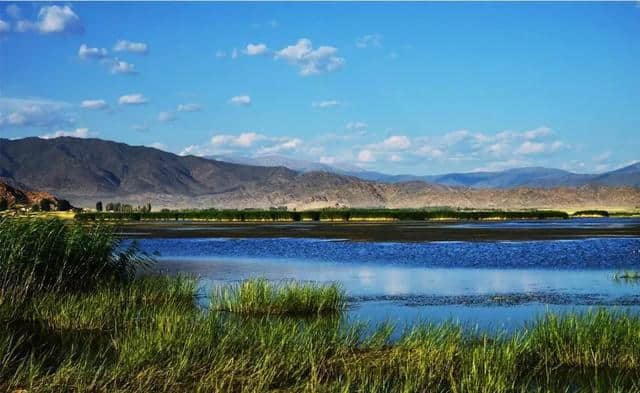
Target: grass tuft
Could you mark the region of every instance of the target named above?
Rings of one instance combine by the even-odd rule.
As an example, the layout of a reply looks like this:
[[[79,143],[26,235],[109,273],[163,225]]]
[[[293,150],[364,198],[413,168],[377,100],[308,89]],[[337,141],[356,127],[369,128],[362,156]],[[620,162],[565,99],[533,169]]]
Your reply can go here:
[[[304,316],[309,315],[334,314],[343,311],[346,306],[346,294],[338,284],[322,285],[314,283],[287,282],[278,284],[274,284],[264,279],[251,279],[241,283],[217,288],[213,290],[211,298],[211,309],[215,311],[225,311],[243,314],[286,315]]]

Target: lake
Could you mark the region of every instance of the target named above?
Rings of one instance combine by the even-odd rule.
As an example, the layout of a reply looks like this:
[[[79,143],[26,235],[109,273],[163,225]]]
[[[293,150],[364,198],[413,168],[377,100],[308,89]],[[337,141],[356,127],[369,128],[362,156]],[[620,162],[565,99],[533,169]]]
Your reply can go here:
[[[286,237],[287,229],[283,225],[281,238],[178,237],[148,238],[137,239],[143,251],[159,253],[157,269],[171,273],[184,272],[195,274],[201,278],[203,296],[213,287],[253,277],[264,277],[273,281],[292,280],[341,283],[351,299],[347,319],[368,322],[371,327],[388,320],[399,327],[417,322],[457,321],[473,328],[513,330],[547,312],[585,311],[600,307],[637,313],[640,309],[640,284],[612,279],[615,273],[627,269],[640,269],[640,235],[623,237],[609,236],[549,240],[509,241],[364,242],[341,239]],[[553,222],[442,223],[442,227],[486,229],[510,228],[519,240],[529,228],[570,227],[579,232],[583,228],[615,228],[638,225],[637,219],[596,219]]]

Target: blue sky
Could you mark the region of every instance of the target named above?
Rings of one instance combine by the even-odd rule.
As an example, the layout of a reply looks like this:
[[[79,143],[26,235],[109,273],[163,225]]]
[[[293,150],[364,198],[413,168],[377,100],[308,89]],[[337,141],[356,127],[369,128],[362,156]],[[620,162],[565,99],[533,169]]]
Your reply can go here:
[[[337,165],[344,163],[389,173],[432,174],[456,171],[494,170],[532,165],[562,168],[579,172],[600,172],[626,165],[640,158],[640,9],[637,2],[613,3],[33,3],[0,3],[0,136],[5,138],[70,136],[93,137],[156,147],[179,154],[256,156],[274,154]]]

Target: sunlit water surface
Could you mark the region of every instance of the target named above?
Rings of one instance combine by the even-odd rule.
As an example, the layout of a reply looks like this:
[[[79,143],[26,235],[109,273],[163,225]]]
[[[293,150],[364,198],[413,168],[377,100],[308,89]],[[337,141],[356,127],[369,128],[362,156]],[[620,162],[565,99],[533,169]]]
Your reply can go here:
[[[340,283],[350,296],[349,319],[368,322],[371,327],[388,320],[400,327],[418,322],[458,321],[470,327],[513,330],[549,311],[561,312],[582,311],[602,307],[636,313],[640,311],[640,284],[612,279],[615,273],[627,269],[640,269],[640,238],[599,238],[571,240],[508,242],[456,242],[400,243],[355,242],[340,240],[277,238],[225,239],[182,239],[143,239],[138,241],[143,251],[159,253],[157,269],[170,272],[185,272],[198,275],[202,281],[202,293],[206,295],[213,287],[253,277],[264,277],[273,281],[292,280]]]

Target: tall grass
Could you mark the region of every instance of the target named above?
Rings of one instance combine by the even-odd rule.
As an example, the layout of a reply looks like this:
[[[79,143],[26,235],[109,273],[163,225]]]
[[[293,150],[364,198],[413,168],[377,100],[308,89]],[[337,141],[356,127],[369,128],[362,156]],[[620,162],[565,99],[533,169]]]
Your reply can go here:
[[[211,309],[215,311],[226,311],[243,314],[288,315],[297,315],[302,316],[338,313],[344,310],[346,306],[346,294],[338,284],[322,285],[314,283],[302,283],[293,281],[275,284],[263,279],[251,279],[240,283],[216,288],[213,291],[211,298]]]
[[[114,235],[111,227],[99,224],[85,227],[80,224],[66,225],[62,220],[53,219],[0,218],[0,286],[0,293],[17,290],[26,293],[32,293],[36,291],[79,291],[93,289],[99,284],[110,280],[121,282],[131,279],[138,267],[147,264],[150,260],[133,245],[123,249],[119,248],[119,241]]]

